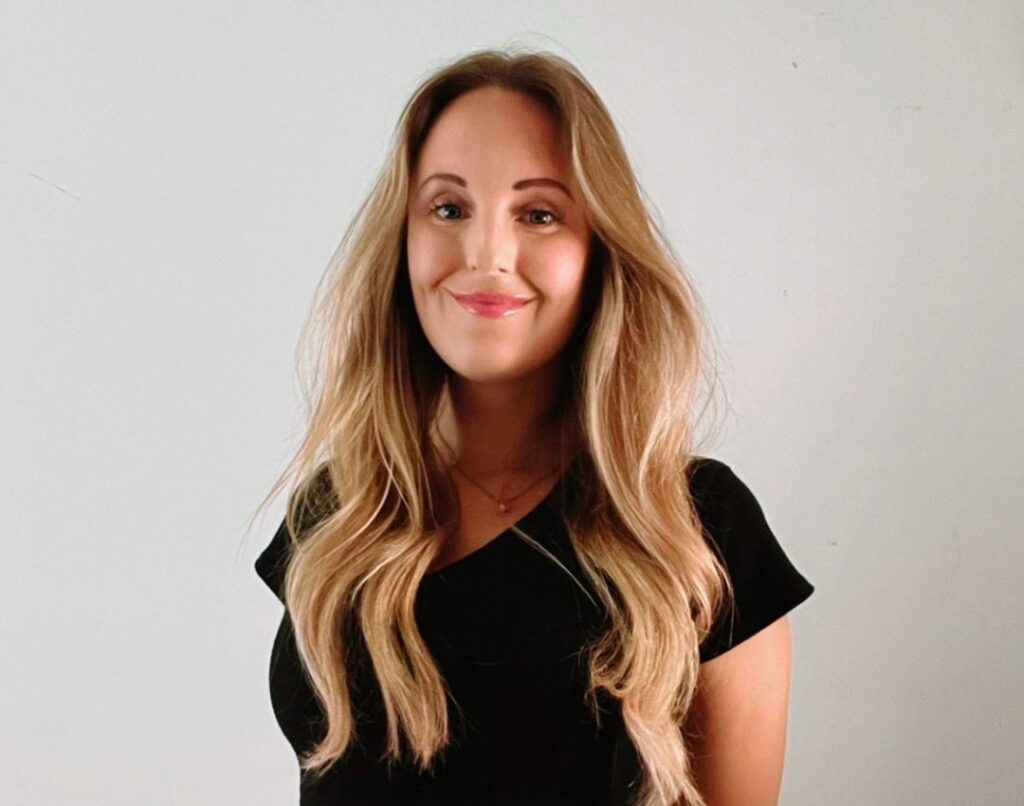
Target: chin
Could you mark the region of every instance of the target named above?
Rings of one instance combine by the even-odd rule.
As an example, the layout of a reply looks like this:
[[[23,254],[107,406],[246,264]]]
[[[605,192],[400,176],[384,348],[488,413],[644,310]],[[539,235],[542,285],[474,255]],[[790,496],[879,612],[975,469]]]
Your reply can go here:
[[[530,368],[520,366],[514,361],[502,361],[492,354],[485,356],[441,356],[442,360],[452,374],[463,380],[478,383],[483,383],[512,380],[528,373]]]
[[[528,379],[546,367],[549,361],[523,363],[512,361],[505,362],[495,361],[493,355],[486,360],[478,360],[444,361],[451,373],[466,382],[479,383],[505,383]]]
[[[518,371],[512,368],[501,367],[469,366],[455,366],[449,365],[450,372],[462,381],[474,383],[495,383],[513,381],[528,376],[530,371]]]

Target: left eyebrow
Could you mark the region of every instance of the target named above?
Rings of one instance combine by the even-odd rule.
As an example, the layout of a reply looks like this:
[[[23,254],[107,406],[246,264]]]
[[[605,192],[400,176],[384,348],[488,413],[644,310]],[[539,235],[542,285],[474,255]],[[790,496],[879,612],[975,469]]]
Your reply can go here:
[[[563,192],[569,199],[573,199],[572,195],[568,189],[560,182],[554,179],[541,177],[521,180],[512,185],[514,190],[518,190],[536,186],[546,186],[555,188]]]

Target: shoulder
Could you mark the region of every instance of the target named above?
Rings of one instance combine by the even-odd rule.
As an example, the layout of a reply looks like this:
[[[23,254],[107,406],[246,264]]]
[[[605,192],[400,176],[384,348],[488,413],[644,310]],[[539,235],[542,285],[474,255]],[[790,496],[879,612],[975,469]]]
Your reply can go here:
[[[768,531],[763,509],[750,487],[724,462],[710,457],[696,456],[688,467],[690,492],[696,511],[708,537],[716,549],[723,553],[733,549],[738,539],[741,543],[746,541],[748,550],[756,537],[765,537],[764,532]]]
[[[738,502],[749,503],[753,496],[752,492],[729,465],[715,458],[703,456],[693,456],[687,468],[691,494],[695,498],[695,503],[710,509],[724,505],[734,505]]]
[[[268,545],[262,550],[255,563],[255,570],[262,581],[284,602],[284,578],[294,545],[337,505],[327,464],[319,465],[308,484],[301,484],[289,498],[289,506],[302,491],[306,491],[299,516],[298,533],[293,534],[287,523],[287,516],[283,519]]]
[[[687,468],[691,497],[707,536],[722,554],[735,548],[748,550],[763,549],[766,542],[775,541],[760,502],[746,482],[739,477],[730,466],[719,460],[709,457],[695,456]]]
[[[728,465],[716,459],[697,456],[688,467],[691,496],[707,540],[722,562],[733,586],[734,602],[720,614],[712,631],[701,647],[702,660],[709,660],[768,626],[811,595],[815,588],[796,568],[773,531],[761,503],[746,482]]]

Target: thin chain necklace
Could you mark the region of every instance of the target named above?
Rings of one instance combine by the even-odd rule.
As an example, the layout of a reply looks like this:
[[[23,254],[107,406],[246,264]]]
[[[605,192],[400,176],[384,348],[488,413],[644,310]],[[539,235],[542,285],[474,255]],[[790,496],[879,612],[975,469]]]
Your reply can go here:
[[[511,511],[516,501],[533,489],[546,478],[556,472],[557,467],[551,468],[518,493],[512,496],[499,497],[494,495],[481,484],[466,473],[454,458],[455,452],[445,438],[437,431],[438,436],[450,454],[449,462],[461,476],[480,490],[489,498],[497,504],[499,512],[505,514]]]

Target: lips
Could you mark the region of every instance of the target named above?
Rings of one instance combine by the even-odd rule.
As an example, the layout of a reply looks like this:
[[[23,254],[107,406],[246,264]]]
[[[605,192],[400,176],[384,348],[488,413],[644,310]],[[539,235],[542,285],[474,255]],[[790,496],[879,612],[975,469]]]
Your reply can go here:
[[[489,293],[461,294],[452,293],[453,298],[466,310],[471,314],[488,318],[499,318],[511,315],[519,311],[529,302],[531,298],[500,294]]]

